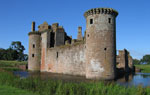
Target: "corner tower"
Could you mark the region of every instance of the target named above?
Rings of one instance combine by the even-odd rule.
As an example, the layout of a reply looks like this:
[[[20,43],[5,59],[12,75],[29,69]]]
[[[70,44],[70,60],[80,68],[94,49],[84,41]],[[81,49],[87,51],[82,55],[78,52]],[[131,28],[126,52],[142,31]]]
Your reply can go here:
[[[99,79],[110,80],[115,78],[116,68],[116,18],[118,14],[118,12],[113,9],[109,8],[93,8],[95,9],[88,10],[84,15],[86,19],[86,78],[91,79]]]
[[[32,27],[31,25],[32,29],[31,27],[31,32],[29,32],[28,36],[29,34],[29,53],[28,66],[28,70],[33,71],[40,71],[40,67],[41,57],[41,50],[40,46],[41,40],[41,33],[37,31],[35,31],[35,22],[32,22]]]

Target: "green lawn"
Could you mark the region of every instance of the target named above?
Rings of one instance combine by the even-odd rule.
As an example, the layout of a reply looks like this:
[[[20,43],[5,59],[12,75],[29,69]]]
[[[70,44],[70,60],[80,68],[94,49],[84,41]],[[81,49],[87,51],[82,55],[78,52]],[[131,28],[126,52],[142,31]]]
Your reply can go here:
[[[0,95],[39,95],[34,93],[24,90],[23,90],[9,86],[0,85]]]
[[[20,69],[16,66],[26,64],[28,63],[25,61],[10,61],[0,60],[0,69],[3,69],[9,71],[16,71]]]
[[[150,65],[135,65],[135,67],[141,69],[141,72],[146,73],[150,73]]]
[[[13,67],[17,65],[27,64],[27,62],[25,61],[12,61],[0,60],[0,66],[3,67]]]

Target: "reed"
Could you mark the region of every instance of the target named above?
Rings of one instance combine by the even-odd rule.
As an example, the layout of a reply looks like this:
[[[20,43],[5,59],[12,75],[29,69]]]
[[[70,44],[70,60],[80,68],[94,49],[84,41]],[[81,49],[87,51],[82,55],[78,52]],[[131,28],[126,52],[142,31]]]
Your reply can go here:
[[[13,87],[25,90],[31,91],[40,95],[149,95],[150,92],[150,88],[149,87],[143,88],[141,86],[137,87],[126,87],[122,86],[112,83],[107,84],[103,82],[81,82],[77,83],[73,82],[64,82],[60,80],[53,80],[51,79],[43,80],[38,77],[34,77],[22,78],[15,76],[13,74],[6,72],[0,72],[0,85],[12,86]]]

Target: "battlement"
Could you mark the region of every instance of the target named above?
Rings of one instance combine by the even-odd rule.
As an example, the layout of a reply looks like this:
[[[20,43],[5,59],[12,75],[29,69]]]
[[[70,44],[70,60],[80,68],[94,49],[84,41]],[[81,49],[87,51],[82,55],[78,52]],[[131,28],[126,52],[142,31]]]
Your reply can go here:
[[[92,9],[91,9],[85,12],[84,15],[85,18],[90,15],[99,14],[110,14],[116,16],[118,15],[118,12],[115,10],[111,8],[94,8]]]

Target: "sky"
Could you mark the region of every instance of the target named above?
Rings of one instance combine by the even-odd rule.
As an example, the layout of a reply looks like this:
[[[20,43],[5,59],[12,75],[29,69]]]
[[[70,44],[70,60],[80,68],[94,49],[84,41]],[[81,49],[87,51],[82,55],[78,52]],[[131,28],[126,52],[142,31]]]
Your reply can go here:
[[[83,32],[84,32],[86,28],[86,24],[84,16],[83,17],[84,12],[92,8],[96,8],[103,7],[112,8],[118,11],[120,13],[119,14],[116,20],[116,26],[117,46],[117,50],[121,50],[125,48],[129,51],[130,51],[131,56],[138,59],[142,58],[142,56],[146,54],[150,54],[150,5],[150,0],[0,0],[0,48],[2,48],[7,49],[10,45],[12,41],[21,41],[25,48],[25,53],[28,53],[28,34],[31,30],[31,25],[32,21],[36,21],[36,27],[46,21],[51,25],[53,23],[59,22],[59,25],[64,26],[65,30],[69,36],[73,35],[73,38],[77,38],[78,26],[82,26],[83,28]]]

